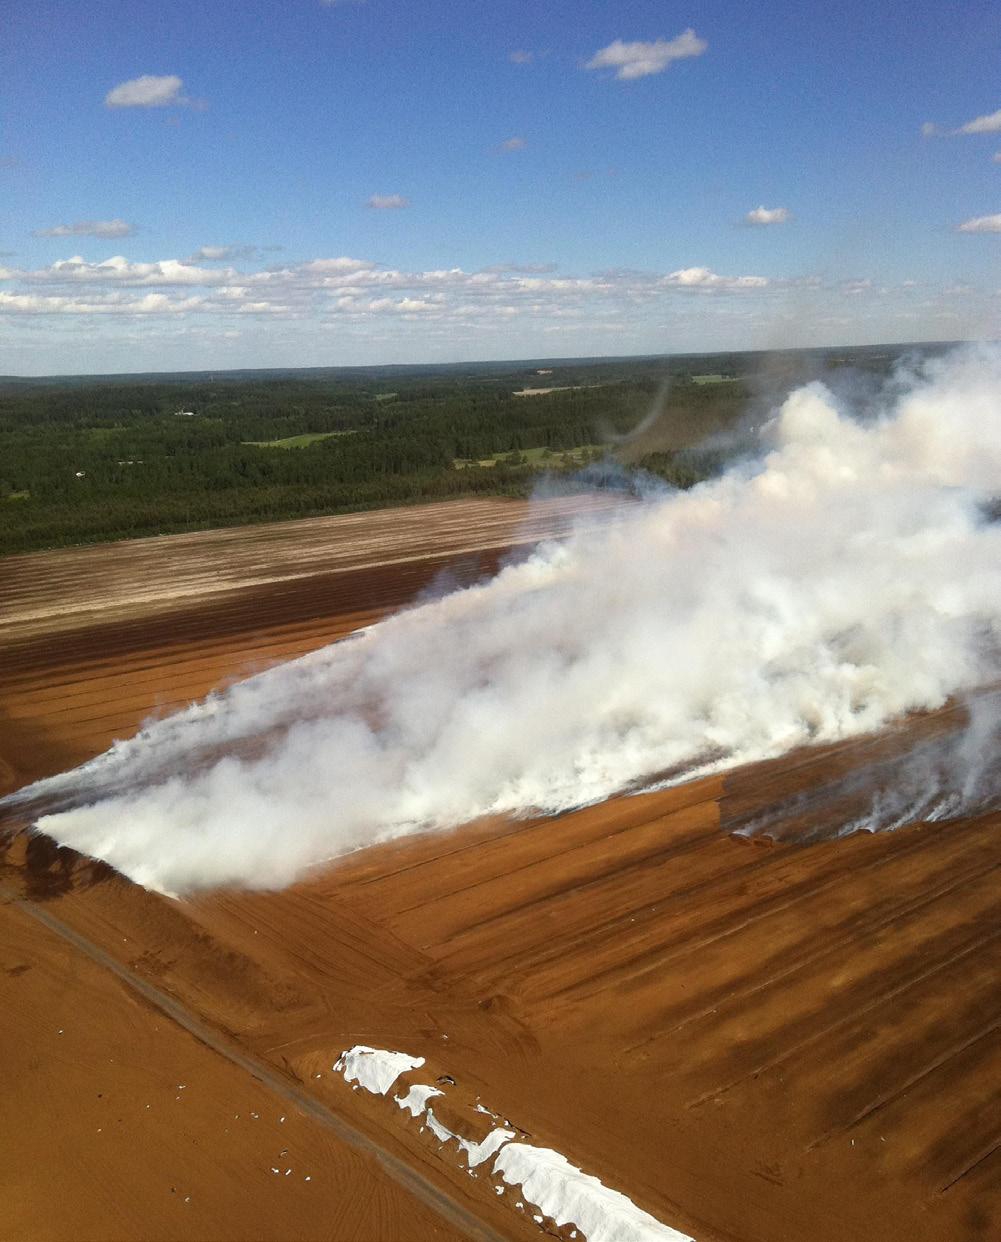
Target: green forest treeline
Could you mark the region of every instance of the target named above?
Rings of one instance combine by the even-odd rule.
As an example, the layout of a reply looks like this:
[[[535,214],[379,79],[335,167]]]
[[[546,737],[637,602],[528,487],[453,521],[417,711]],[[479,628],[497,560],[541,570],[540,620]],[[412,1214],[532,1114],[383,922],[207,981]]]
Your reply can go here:
[[[594,469],[594,463],[643,467],[682,487],[704,476],[715,458],[688,452],[689,447],[738,420],[748,392],[734,375],[734,360],[717,357],[709,361],[668,359],[568,364],[538,369],[439,368],[410,372],[244,374],[54,382],[0,381],[0,554],[71,544],[479,494],[526,494],[541,471],[570,472],[592,462],[591,486],[617,478],[614,469]],[[273,442],[309,435],[322,437],[292,448]],[[514,396],[523,387],[553,387],[546,395]],[[628,433],[650,424],[638,437]]]

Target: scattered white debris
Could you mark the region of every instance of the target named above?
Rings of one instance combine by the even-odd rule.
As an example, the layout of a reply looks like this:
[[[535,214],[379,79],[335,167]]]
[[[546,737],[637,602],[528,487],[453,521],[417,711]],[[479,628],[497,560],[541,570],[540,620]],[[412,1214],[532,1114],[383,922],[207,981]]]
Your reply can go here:
[[[507,1142],[515,1137],[515,1131],[506,1129],[498,1128],[491,1131],[483,1141],[477,1144],[465,1139],[457,1138],[458,1143],[466,1153],[468,1163],[470,1168],[474,1168],[492,1156]]]
[[[394,1098],[399,1108],[408,1110],[413,1118],[423,1113],[428,1099],[443,1094],[438,1088],[428,1085],[418,1084],[412,1086],[406,1096],[395,1096]]]
[[[280,1171],[279,1168],[272,1166],[271,1168],[271,1172],[276,1175],[278,1175]]]
[[[521,1186],[526,1197],[559,1226],[571,1224],[581,1231],[590,1242],[694,1242],[690,1238],[663,1224],[639,1208],[623,1194],[605,1187],[597,1178],[583,1173],[557,1151],[511,1141],[500,1150],[493,1165],[493,1173],[501,1175],[508,1184]]]
[[[285,1115],[281,1115],[279,1118],[279,1123],[284,1123],[286,1119]]]
[[[440,1142],[447,1142],[456,1136],[450,1130],[435,1118],[432,1110],[429,1107],[426,1111],[426,1125]]]
[[[514,1130],[494,1129],[479,1144],[463,1138],[446,1127],[435,1115],[428,1103],[430,1099],[443,1095],[442,1091],[430,1084],[414,1084],[405,1096],[394,1096],[397,1106],[406,1110],[415,1118],[424,1113],[426,1125],[442,1143],[454,1140],[466,1154],[468,1168],[472,1170],[495,1153],[502,1144],[515,1136]]]
[[[421,1134],[427,1126],[441,1143],[454,1141],[466,1155],[469,1172],[491,1157],[495,1157],[492,1172],[510,1186],[519,1185],[525,1196],[542,1215],[532,1217],[540,1225],[548,1216],[560,1227],[573,1224],[572,1238],[579,1232],[590,1242],[694,1242],[691,1238],[656,1220],[623,1194],[605,1187],[598,1178],[582,1172],[557,1151],[515,1141],[516,1131],[497,1126],[479,1144],[459,1136],[437,1119],[429,1101],[445,1093],[430,1084],[413,1084],[405,1094],[392,1097],[399,1108],[422,1120]],[[424,1058],[358,1045],[343,1053],[332,1068],[347,1080],[374,1094],[386,1095],[402,1073],[425,1065]],[[477,1103],[476,1111],[497,1118],[497,1114]],[[498,1196],[504,1193],[504,1186],[494,1186]],[[523,1201],[517,1200],[515,1207],[523,1211]]]
[[[386,1095],[401,1073],[424,1066],[424,1057],[412,1057],[405,1053],[375,1049],[362,1045],[358,1045],[343,1053],[333,1067],[335,1071],[343,1073],[347,1083],[357,1082],[371,1093]]]
[[[307,1175],[303,1178],[305,1182],[310,1182],[311,1180],[311,1175]]]

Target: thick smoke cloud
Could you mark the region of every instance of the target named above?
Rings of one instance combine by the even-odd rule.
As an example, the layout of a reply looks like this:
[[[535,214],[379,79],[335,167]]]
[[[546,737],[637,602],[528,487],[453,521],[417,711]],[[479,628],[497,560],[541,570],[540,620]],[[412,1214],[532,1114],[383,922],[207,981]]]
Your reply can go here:
[[[160,722],[78,769],[21,792],[17,797],[68,799],[37,826],[61,843],[105,860],[147,887],[178,893],[213,885],[283,886],[310,867],[359,847],[419,830],[447,828],[488,812],[559,811],[633,785],[686,776],[876,730],[903,713],[934,707],[998,677],[1001,628],[1001,527],[984,515],[1001,482],[1001,350],[983,348],[929,363],[905,382],[898,376],[860,419],[817,383],[793,391],[763,432],[760,457],[688,492],[661,494],[628,506],[607,525],[540,548],[493,579],[404,612],[344,642],[264,673]],[[992,728],[978,717],[975,733],[954,751],[958,772],[948,796],[960,797]]]

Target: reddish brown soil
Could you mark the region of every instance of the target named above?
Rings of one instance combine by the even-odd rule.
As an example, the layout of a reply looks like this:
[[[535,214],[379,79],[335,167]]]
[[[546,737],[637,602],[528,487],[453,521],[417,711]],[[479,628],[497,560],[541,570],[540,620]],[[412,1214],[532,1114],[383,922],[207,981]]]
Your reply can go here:
[[[3,980],[0,1079],[5,1121],[0,1134],[0,1236],[14,1240],[209,1239],[341,1238],[369,1242],[375,1225],[386,1236],[458,1239],[466,1232],[384,1174],[374,1150],[351,1145],[202,1043],[17,905],[0,906],[0,976]]]
[[[529,1236],[537,1229],[386,1101],[350,1090],[329,1068],[341,1049],[360,1042],[425,1055],[422,1082],[448,1074],[455,1127],[468,1126],[477,1099],[701,1242],[993,1239],[1001,1236],[1001,837],[997,817],[804,846],[748,844],[723,830],[953,722],[947,712],[886,743],[865,741],[544,820],[489,823],[367,851],[282,894],[219,893],[181,904],[146,893],[102,868],[20,835],[7,848],[3,926],[0,996],[4,1025],[3,1230],[12,1237],[433,1237],[469,1233],[473,1217],[501,1237]],[[16,559],[0,675],[0,750],[10,786],[94,754],[153,709],[169,710],[228,679],[327,642],[410,597],[458,553],[460,578],[487,572],[526,515],[514,502],[464,502],[294,527],[258,528]],[[295,1124],[294,1175],[274,1181],[272,1147]],[[205,596],[168,588],[213,581]],[[542,525],[567,521],[564,511],[537,514]],[[259,1131],[243,1125],[248,1106],[260,1113]],[[312,538],[314,574],[301,555]],[[318,1210],[307,1188],[330,1196]],[[330,1117],[361,1133],[339,1134]]]

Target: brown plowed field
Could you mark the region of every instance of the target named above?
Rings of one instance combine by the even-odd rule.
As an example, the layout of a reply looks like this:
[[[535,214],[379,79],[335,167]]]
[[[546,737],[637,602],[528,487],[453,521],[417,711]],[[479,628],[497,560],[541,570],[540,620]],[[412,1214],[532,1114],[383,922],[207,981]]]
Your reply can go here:
[[[531,1237],[539,1228],[386,1101],[348,1088],[330,1069],[340,1050],[359,1042],[426,1056],[421,1082],[448,1075],[456,1128],[468,1127],[477,1099],[699,1242],[935,1242],[1001,1238],[1001,839],[997,817],[813,844],[752,845],[725,830],[897,751],[956,722],[949,710],[883,740],[853,743],[544,820],[479,822],[456,832],[371,849],[282,894],[218,893],[180,904],[148,893],[40,839],[11,838],[3,876],[0,1098],[1,1235],[11,1238],[332,1238]],[[1,562],[0,752],[8,788],[91,756],[154,710],[168,711],[226,681],[328,642],[413,597],[448,567],[457,582],[491,571],[506,546],[592,515],[602,503],[582,498],[527,510],[513,501],[469,502],[23,557]]]

